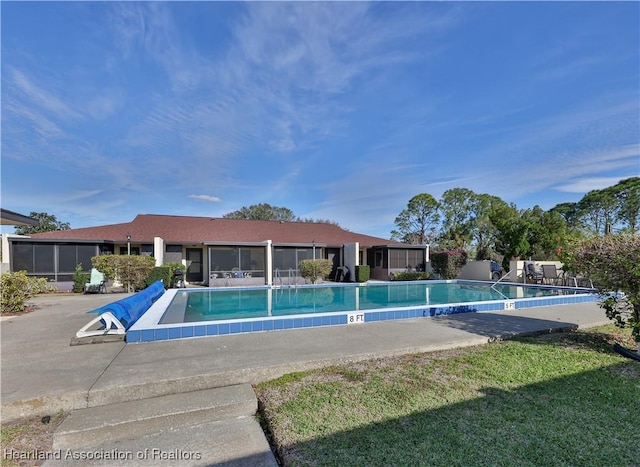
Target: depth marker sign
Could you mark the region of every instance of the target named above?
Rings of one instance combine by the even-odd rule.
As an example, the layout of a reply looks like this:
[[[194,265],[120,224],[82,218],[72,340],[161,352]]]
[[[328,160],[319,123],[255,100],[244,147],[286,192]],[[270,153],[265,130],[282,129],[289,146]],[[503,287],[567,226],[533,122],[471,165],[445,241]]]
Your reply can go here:
[[[365,321],[365,317],[364,313],[349,313],[347,322],[349,324],[357,324],[364,323]]]

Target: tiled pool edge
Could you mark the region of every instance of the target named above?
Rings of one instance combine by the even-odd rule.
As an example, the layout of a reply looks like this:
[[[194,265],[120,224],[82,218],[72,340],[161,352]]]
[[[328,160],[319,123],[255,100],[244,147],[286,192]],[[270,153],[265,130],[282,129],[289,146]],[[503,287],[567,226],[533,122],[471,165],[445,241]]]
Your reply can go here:
[[[289,317],[269,317],[234,320],[229,322],[181,323],[160,328],[144,316],[126,332],[126,343],[140,343],[178,339],[237,334],[340,325],[361,324],[382,321],[408,319],[472,312],[490,312],[548,306],[595,302],[600,299],[596,294],[584,293],[585,294],[568,295],[553,297],[541,297],[483,302],[472,302],[430,306],[424,305],[412,307],[325,313],[316,315],[293,315]],[[152,307],[166,307],[171,301],[178,290],[169,290]]]

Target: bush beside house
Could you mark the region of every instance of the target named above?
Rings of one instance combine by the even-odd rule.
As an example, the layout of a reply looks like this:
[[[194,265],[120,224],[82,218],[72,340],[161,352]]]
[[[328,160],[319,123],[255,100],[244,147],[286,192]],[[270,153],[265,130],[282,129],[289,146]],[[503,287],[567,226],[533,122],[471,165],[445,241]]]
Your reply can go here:
[[[318,259],[302,260],[299,264],[300,273],[303,278],[310,280],[313,285],[320,278],[325,279],[331,273],[333,266],[333,261],[326,259]]]
[[[149,286],[155,282],[159,280],[163,282],[165,290],[172,286],[171,281],[171,269],[165,265],[160,267],[154,267],[149,273],[145,281],[146,286]]]
[[[0,302],[0,313],[20,313],[24,311],[26,306],[25,302],[36,294],[57,292],[57,287],[47,283],[47,278],[33,277],[27,276],[26,271],[17,271],[0,275],[0,289],[2,290]]]
[[[356,281],[362,283],[367,282],[370,278],[370,266],[366,265],[358,265],[355,267],[355,271]]]
[[[456,250],[452,250],[440,252],[435,252],[431,254],[431,263],[433,271],[440,276],[441,279],[448,280],[456,278],[467,261],[467,253],[463,250],[458,249]]]
[[[431,274],[428,272],[424,272],[406,271],[404,272],[396,272],[391,274],[390,279],[392,281],[410,281],[427,280],[431,278]]]
[[[84,273],[82,268],[82,264],[78,264],[75,269],[73,277],[73,293],[83,293],[85,284],[90,281],[90,274]]]
[[[141,290],[146,287],[146,280],[150,273],[155,268],[155,259],[150,256],[126,255],[101,255],[92,257],[92,263],[94,267],[104,274],[107,279],[113,279],[117,278],[126,286],[128,291]]]

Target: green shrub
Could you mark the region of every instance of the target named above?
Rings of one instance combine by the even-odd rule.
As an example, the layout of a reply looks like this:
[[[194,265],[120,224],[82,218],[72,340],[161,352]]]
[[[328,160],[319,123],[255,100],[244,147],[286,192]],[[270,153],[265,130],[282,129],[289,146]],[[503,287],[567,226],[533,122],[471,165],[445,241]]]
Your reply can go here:
[[[33,277],[27,276],[26,271],[17,271],[19,272],[7,273],[0,276],[0,288],[2,291],[0,303],[0,313],[20,313],[24,311],[26,301],[36,294],[56,292],[57,288],[47,282],[46,278]]]
[[[431,254],[431,264],[434,272],[438,274],[441,279],[447,280],[456,278],[467,261],[467,253],[463,250],[448,250],[450,251],[436,252]]]
[[[170,282],[173,278],[175,270],[180,269],[184,271],[182,272],[186,272],[185,269],[186,269],[184,265],[182,263],[178,262],[168,262],[163,264],[164,267],[168,267],[169,269],[169,274]]]
[[[390,280],[395,281],[408,281],[427,280],[431,277],[430,273],[426,272],[396,272],[391,274]]]
[[[300,261],[299,265],[301,276],[315,284],[318,278],[326,278],[330,273],[333,267],[333,261],[326,259],[317,259],[315,260],[312,259],[308,260],[304,260]]]
[[[128,291],[137,290],[141,290],[146,287],[146,279],[150,272],[155,266],[155,259],[150,256],[126,255],[101,255],[92,257],[92,265],[101,272],[109,279],[118,279],[126,286]]]
[[[585,239],[579,242],[567,255],[568,263],[571,269],[590,278],[603,299],[600,305],[605,310],[606,316],[621,328],[630,327],[635,340],[640,343],[640,236],[636,235],[606,235],[608,236]]]
[[[73,293],[83,293],[85,284],[90,281],[90,275],[83,272],[82,268],[82,264],[78,264],[75,269],[73,277]]]
[[[154,267],[149,273],[146,279],[146,285],[148,286],[159,280],[163,282],[165,289],[168,289],[171,285],[171,279],[170,268],[166,266],[159,267]]]
[[[356,281],[361,283],[363,282],[367,282],[370,278],[370,266],[368,265],[357,265],[359,266],[355,266],[355,271]]]

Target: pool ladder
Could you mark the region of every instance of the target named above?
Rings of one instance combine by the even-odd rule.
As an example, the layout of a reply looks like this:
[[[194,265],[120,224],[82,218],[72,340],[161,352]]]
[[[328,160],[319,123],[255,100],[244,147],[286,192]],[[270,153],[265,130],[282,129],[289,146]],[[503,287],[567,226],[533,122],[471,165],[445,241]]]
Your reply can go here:
[[[281,274],[280,275],[280,270],[281,269],[277,268],[275,269],[274,286],[278,279],[280,280],[280,289],[284,286],[283,282],[283,278]],[[293,274],[293,269],[289,267],[288,274],[288,286],[292,288],[291,279],[291,278]],[[294,285],[297,289],[297,278],[298,277],[294,276],[294,282],[293,287]]]

